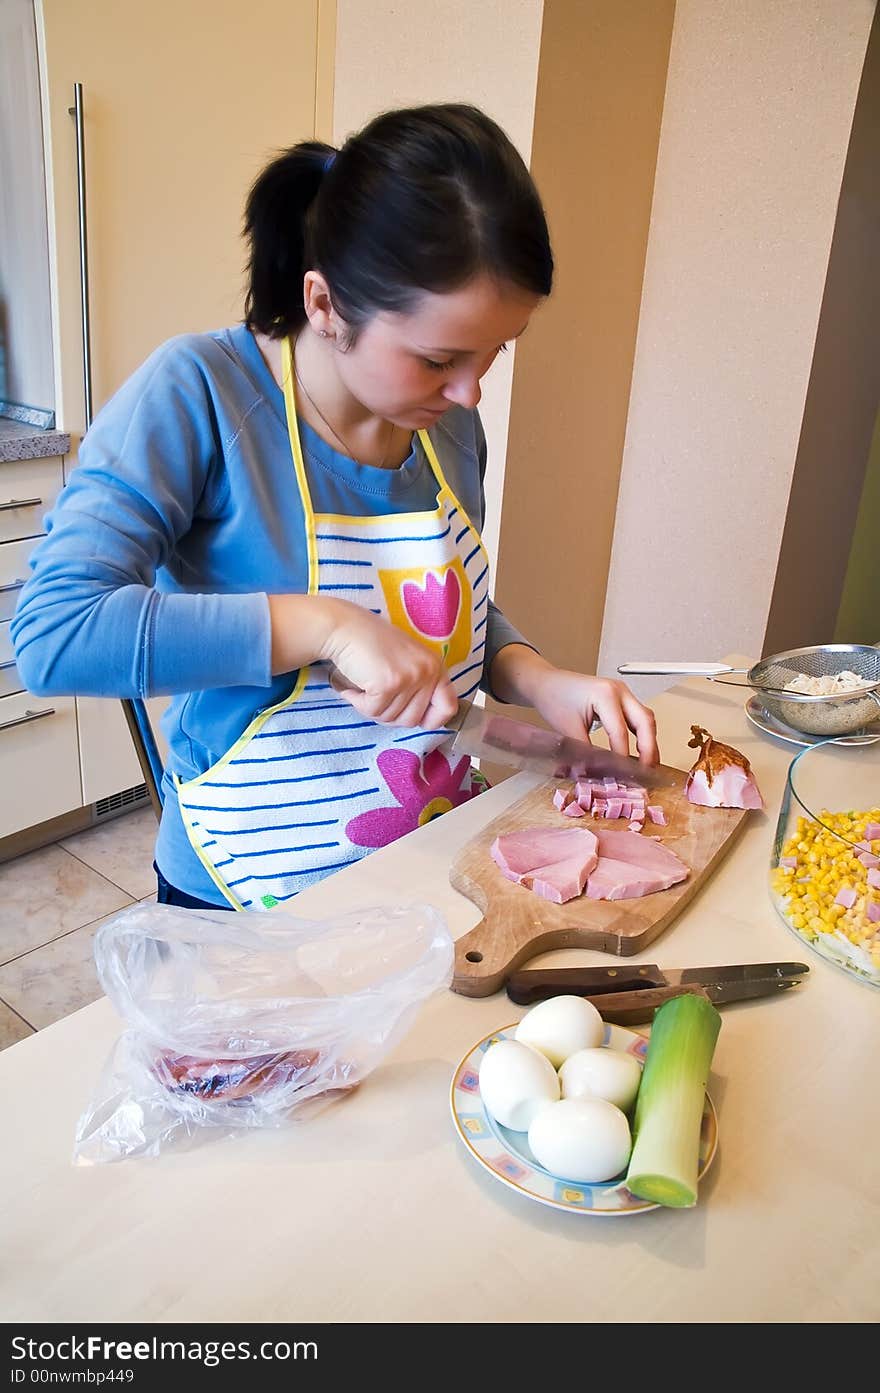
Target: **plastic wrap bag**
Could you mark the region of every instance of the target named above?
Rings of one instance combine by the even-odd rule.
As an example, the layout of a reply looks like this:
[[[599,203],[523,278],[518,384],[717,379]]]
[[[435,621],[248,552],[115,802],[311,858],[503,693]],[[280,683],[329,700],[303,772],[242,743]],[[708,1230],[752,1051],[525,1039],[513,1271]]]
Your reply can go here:
[[[77,1126],[74,1162],[84,1164],[155,1155],[169,1145],[202,1139],[208,1130],[274,1127],[305,1116],[360,1083],[409,1029],[424,999],[451,982],[454,946],[442,915],[429,905],[377,907],[314,923],[281,912],[266,913],[189,910],[151,903],[134,905],[103,925],[96,935],[95,956],[100,984],[127,1025]]]

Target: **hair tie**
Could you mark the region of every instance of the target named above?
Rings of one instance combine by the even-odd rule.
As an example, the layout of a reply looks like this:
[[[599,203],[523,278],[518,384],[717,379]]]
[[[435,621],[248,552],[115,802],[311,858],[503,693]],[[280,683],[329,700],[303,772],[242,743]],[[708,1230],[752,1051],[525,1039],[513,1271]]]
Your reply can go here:
[[[323,165],[323,172],[325,173],[329,171],[335,161],[336,155],[336,151],[332,151],[325,159]]]

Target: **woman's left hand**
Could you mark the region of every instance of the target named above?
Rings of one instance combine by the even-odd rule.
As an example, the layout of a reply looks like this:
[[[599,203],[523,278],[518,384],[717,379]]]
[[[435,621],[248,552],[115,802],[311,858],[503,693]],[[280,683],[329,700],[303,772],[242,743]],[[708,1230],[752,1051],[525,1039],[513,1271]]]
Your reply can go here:
[[[630,732],[634,735],[639,758],[647,765],[657,765],[660,759],[656,736],[656,722],[652,710],[640,702],[625,683],[553,667],[533,651],[512,644],[497,654],[492,671],[492,687],[503,700],[532,705],[552,728],[565,735],[589,742],[593,720],[598,720],[607,734],[611,749],[622,754],[630,754]]]

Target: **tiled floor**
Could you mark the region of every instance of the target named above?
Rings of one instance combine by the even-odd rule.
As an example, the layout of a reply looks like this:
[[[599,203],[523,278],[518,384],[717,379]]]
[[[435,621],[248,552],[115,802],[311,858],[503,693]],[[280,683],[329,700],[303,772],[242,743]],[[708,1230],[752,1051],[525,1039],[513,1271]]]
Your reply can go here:
[[[93,956],[93,939],[97,926],[131,903],[155,897],[155,878],[152,865],[157,820],[148,806],[0,865],[0,1050],[100,997]]]

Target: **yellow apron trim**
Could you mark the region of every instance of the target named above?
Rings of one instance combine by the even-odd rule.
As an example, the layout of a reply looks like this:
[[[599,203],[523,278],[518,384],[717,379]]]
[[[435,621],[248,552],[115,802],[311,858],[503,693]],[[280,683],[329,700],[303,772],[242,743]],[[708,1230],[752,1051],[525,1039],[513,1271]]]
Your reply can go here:
[[[307,477],[298,427],[294,386],[293,356],[290,338],[285,338],[282,343],[282,375],[288,431],[295,470],[305,515],[308,563],[308,594],[316,594],[318,582],[318,563],[315,530],[315,519]]]
[[[486,555],[481,536],[446,479],[427,431],[418,431],[418,436],[439,487],[436,506],[433,511],[421,510],[414,512],[388,514],[366,517],[328,513],[313,514],[314,522],[346,525],[359,530],[372,527],[387,529],[389,516],[393,517],[395,522],[416,524],[419,519],[442,517],[444,497],[450,501],[466,521],[468,531]]]
[[[290,694],[281,701],[259,713],[235,742],[217,761],[201,774],[183,782],[179,782],[179,777],[175,776],[179,789],[191,789],[208,780],[209,776],[221,771],[254,735],[258,733],[267,720],[274,714],[292,704],[302,694],[311,670],[308,666],[300,669],[296,683]]]
[[[438,503],[444,493],[453,503],[465,520],[469,531],[488,560],[488,555],[481,537],[472,522],[469,515],[462,506],[458,498],[448,483],[446,479],[431,441],[426,431],[420,431],[419,436],[430,465],[440,485],[440,493],[438,497]]]
[[[233,909],[244,912],[244,907],[233,893],[225,884],[210,861],[205,855],[196,838],[194,829],[191,824],[191,815],[188,809],[179,803],[181,816],[191,845],[201,863],[223,896],[231,905]],[[178,790],[188,786],[182,783],[178,775],[174,775],[174,781]]]

